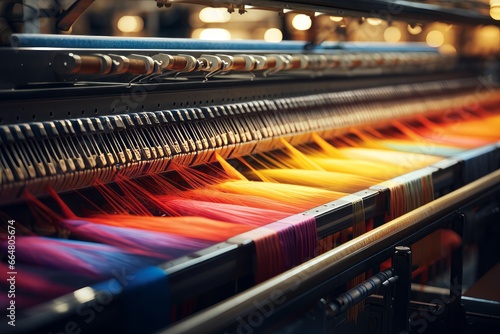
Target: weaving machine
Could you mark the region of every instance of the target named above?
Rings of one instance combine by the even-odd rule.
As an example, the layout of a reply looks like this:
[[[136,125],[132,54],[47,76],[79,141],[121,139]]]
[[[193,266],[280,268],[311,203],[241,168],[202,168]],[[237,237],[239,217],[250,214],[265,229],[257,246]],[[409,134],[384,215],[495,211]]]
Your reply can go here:
[[[480,282],[492,281],[497,260],[496,249],[500,174],[498,54],[488,59],[450,55],[421,43],[365,43],[324,41],[324,35],[313,35],[308,42],[212,41],[138,37],[127,38],[26,33],[12,33],[0,51],[0,155],[1,278],[2,333],[224,333],[338,332],[389,333],[479,332],[498,324],[499,304],[493,287],[477,285],[461,296],[473,279],[464,279],[464,273],[483,278]],[[438,21],[460,25],[498,25],[496,21],[480,11],[412,2],[322,1],[156,1],[159,7],[188,3],[227,8],[228,12],[256,9],[288,14],[351,16],[359,20],[372,16],[414,23]],[[59,30],[67,30],[94,1],[77,0],[65,10],[53,12]],[[480,254],[473,260],[464,255],[464,249]]]

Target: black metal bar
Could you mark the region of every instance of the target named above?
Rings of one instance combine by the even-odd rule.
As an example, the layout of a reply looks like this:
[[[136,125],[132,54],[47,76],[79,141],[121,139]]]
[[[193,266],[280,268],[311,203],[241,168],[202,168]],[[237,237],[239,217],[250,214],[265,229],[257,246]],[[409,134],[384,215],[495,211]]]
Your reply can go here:
[[[393,308],[392,333],[396,334],[409,331],[409,308],[411,284],[412,267],[411,250],[409,247],[403,246],[397,246],[392,260],[395,274],[399,278],[395,288]]]
[[[397,281],[394,276],[394,270],[391,268],[374,275],[362,283],[340,295],[336,298],[328,305],[328,317],[335,317],[343,313],[375,292],[383,286],[388,286]]]
[[[327,310],[328,306],[326,300],[322,298],[315,304],[313,310],[314,314],[312,318],[310,329],[312,333],[327,333],[327,318],[328,312]]]
[[[56,26],[58,30],[68,31],[71,27],[76,21],[90,5],[92,5],[95,0],[76,0],[72,5],[59,16],[57,22]]]
[[[383,290],[383,310],[386,310],[382,314],[382,320],[381,333],[391,333],[392,324],[394,305],[394,285],[391,285]],[[393,277],[397,280],[397,276]]]
[[[463,248],[462,244],[452,251],[450,277],[450,286],[448,310],[448,333],[464,333],[465,327],[465,312],[461,303],[462,291],[463,267]],[[465,222],[465,215],[458,211],[457,215],[452,224],[452,230],[460,236],[463,241]]]
[[[285,8],[284,1],[257,1],[255,0],[250,3],[255,6],[269,7],[278,9],[282,8],[325,13],[330,15],[343,16],[362,16],[375,17],[390,21],[401,21],[420,22],[437,21],[449,23],[473,25],[479,24],[490,25],[499,25],[500,21],[496,21],[477,10],[457,7],[449,8],[433,4],[419,2],[415,1],[393,0],[360,0],[356,1],[348,0],[338,0],[334,2],[330,0],[315,0],[311,1],[295,0],[288,0]],[[237,2],[241,5],[241,0]]]

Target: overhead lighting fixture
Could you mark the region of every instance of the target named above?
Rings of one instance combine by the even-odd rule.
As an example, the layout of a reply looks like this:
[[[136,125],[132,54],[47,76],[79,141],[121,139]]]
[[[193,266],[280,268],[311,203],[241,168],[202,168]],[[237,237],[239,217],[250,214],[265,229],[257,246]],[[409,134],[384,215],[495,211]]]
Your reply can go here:
[[[122,32],[127,33],[136,33],[142,31],[144,27],[144,23],[143,19],[139,16],[133,16],[125,15],[127,16],[123,16],[118,20],[117,24],[117,28]]]
[[[492,19],[496,20],[500,20],[500,1],[498,5],[492,5],[490,9],[490,15]]]
[[[226,8],[216,8],[206,7],[201,10],[199,14],[199,18],[202,22],[209,23],[223,23],[228,22],[231,18],[231,14],[229,13],[228,12]]]
[[[312,21],[310,17],[304,14],[297,14],[292,20],[292,25],[296,30],[303,31],[308,30],[312,25]]]
[[[283,35],[280,29],[275,28],[271,28],[267,30],[264,35],[264,40],[268,42],[278,42],[282,41],[283,37]]]
[[[394,26],[390,26],[385,29],[383,35],[385,41],[394,43],[400,41],[402,35],[400,29]]]
[[[366,18],[366,22],[371,25],[374,26],[380,25],[382,23],[382,19],[378,18],[374,18],[370,17],[371,18]]]
[[[408,25],[407,29],[409,33],[413,35],[417,35],[421,33],[422,31],[422,27],[419,25],[411,26],[413,25],[408,24]]]
[[[449,55],[455,55],[457,54],[457,50],[456,49],[453,45],[449,44],[443,44],[439,49],[439,50],[442,54]]]
[[[219,28],[208,28],[200,31],[200,35],[199,38],[203,40],[230,40],[231,38],[231,34],[228,30]]]
[[[339,22],[343,20],[345,18],[341,17],[333,16],[329,16],[330,20],[334,22]]]
[[[434,47],[439,47],[443,45],[445,40],[444,36],[442,32],[438,30],[433,30],[429,32],[426,37],[426,42],[429,46]]]

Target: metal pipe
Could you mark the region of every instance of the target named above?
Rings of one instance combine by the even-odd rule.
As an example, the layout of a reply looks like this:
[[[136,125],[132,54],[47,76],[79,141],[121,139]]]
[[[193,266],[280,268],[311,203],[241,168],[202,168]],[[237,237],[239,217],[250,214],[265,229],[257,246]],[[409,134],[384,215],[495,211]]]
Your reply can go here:
[[[326,280],[347,270],[354,264],[375,253],[389,248],[403,238],[412,234],[442,216],[457,209],[468,202],[500,184],[500,169],[457,190],[391,221],[309,261],[203,311],[185,319],[162,331],[161,334],[186,333],[211,333],[220,331],[228,326],[246,320],[250,320],[244,325],[258,327],[262,322],[253,321],[269,316],[285,302],[306,293]]]
[[[328,304],[328,316],[333,318],[343,313],[376,292],[383,286],[389,286],[392,284],[397,283],[398,277],[394,275],[394,269],[391,268],[376,274],[366,280],[362,283],[340,295]]]
[[[393,315],[391,332],[395,334],[409,332],[409,309],[411,285],[412,273],[412,261],[410,248],[405,246],[398,246],[392,259],[394,270],[394,274],[398,277],[398,281],[395,287],[393,306]]]

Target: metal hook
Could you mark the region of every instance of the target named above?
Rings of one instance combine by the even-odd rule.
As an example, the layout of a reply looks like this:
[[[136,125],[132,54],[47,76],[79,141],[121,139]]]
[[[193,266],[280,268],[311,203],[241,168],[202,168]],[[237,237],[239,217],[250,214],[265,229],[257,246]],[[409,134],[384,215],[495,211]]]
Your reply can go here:
[[[285,57],[281,55],[274,55],[274,56],[276,59],[276,66],[273,68],[266,70],[263,74],[264,77],[267,77],[269,75],[275,74],[282,70],[287,68],[289,64],[289,60]]]
[[[140,82],[141,77],[145,76],[141,74],[142,75],[138,75],[132,78],[128,83],[129,86],[133,83],[139,80]]]
[[[209,78],[218,74],[223,71],[225,62],[222,62],[221,66],[222,67],[218,69],[210,72],[205,75],[205,80],[202,82],[207,82]]]
[[[225,61],[216,56],[208,55],[202,55],[203,59],[207,61],[204,68],[201,68],[201,70],[209,71],[209,73],[205,76],[205,80],[202,81],[204,82],[208,81],[208,78],[212,77],[218,73],[222,72],[222,71],[228,67],[228,63]]]

